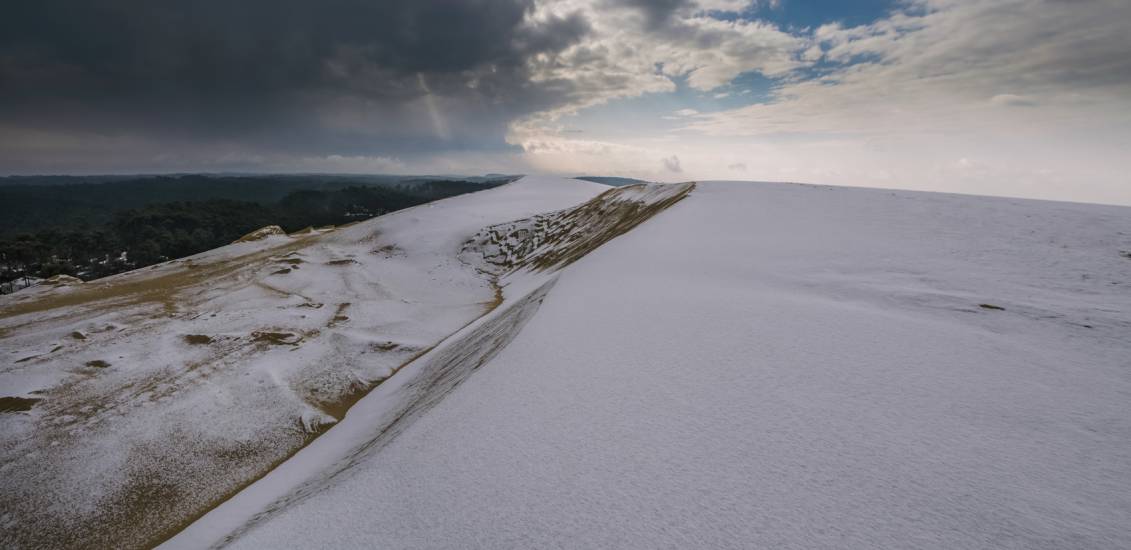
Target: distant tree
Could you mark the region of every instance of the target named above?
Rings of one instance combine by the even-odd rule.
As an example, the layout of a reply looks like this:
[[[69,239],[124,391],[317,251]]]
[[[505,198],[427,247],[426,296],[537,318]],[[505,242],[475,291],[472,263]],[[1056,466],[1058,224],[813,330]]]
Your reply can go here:
[[[130,250],[130,260],[136,265],[147,265],[161,261],[163,258],[161,254],[162,250],[160,245],[155,239],[145,239]]]

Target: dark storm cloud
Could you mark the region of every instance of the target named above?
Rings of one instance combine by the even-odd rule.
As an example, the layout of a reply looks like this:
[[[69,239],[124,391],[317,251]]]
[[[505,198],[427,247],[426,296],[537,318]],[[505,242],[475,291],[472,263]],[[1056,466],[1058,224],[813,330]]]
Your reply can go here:
[[[554,100],[531,87],[525,61],[535,54],[554,54],[579,40],[589,29],[580,15],[529,23],[532,0],[391,0],[387,1],[219,0],[42,0],[9,4],[0,20],[0,126],[64,131],[113,129],[123,133],[197,139],[219,138],[271,143],[273,147],[341,152],[334,141],[351,144],[359,151],[396,143],[400,147],[437,147],[420,118],[401,111],[403,106],[430,91],[452,115],[474,127],[466,130],[497,144],[506,121]]]

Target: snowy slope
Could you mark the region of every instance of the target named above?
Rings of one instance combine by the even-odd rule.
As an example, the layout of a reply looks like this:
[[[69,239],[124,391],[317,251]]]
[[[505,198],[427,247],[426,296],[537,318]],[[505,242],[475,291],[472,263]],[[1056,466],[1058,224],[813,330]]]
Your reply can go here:
[[[231,540],[275,515],[330,487],[382,449],[500,351],[520,332],[556,281],[558,270],[685,198],[693,188],[693,183],[629,187],[609,190],[580,205],[484,228],[464,243],[458,257],[483,273],[491,273],[502,297],[498,306],[421,355],[351,407],[341,422],[316,441],[176,535],[163,546],[170,548],[200,548]]]
[[[5,478],[0,503],[0,547],[73,546],[135,547],[160,541],[288,456],[336,422],[354,402],[402,366],[497,305],[500,296],[493,276],[458,258],[465,243],[482,228],[582,203],[610,187],[574,180],[532,177],[498,188],[420,206],[333,231],[315,231],[290,236],[271,233],[182,260],[86,284],[38,287],[0,298],[0,393],[6,408],[0,416],[0,471]]]
[[[543,303],[510,344],[381,448],[359,456],[318,487],[259,520],[231,542],[237,548],[360,547],[405,548],[1131,548],[1131,258],[1131,208],[814,186],[717,182],[699,184],[688,198],[562,270]],[[193,526],[203,539],[227,531],[206,519]]]

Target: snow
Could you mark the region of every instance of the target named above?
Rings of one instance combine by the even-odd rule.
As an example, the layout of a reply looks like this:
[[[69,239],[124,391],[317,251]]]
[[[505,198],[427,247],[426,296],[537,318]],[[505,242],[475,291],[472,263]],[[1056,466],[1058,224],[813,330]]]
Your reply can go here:
[[[260,480],[224,502],[164,545],[169,548],[198,548],[233,537],[292,504],[318,492],[384,446],[504,347],[537,309],[556,279],[555,269],[573,260],[568,253],[554,257],[552,246],[572,251],[590,250],[651,215],[685,196],[691,184],[661,185],[644,193],[628,188],[608,191],[583,204],[485,228],[462,244],[459,258],[482,273],[493,273],[502,299],[497,307],[449,337],[406,366],[351,407],[342,422]],[[510,267],[502,271],[488,259],[502,250]],[[534,246],[508,246],[516,233],[523,233]],[[482,246],[485,233],[502,237],[503,246]],[[632,220],[625,219],[623,212],[633,216]]]
[[[261,240],[271,236],[286,235],[285,231],[279,225],[268,225],[247,234],[236,240],[235,243],[249,242]]]
[[[143,546],[172,533],[185,521],[271,468],[335,422],[352,402],[408,362],[490,310],[497,298],[494,278],[458,260],[462,244],[483,227],[579,204],[609,188],[599,184],[554,178],[529,177],[498,188],[427,204],[331,231],[321,230],[288,236],[267,229],[254,240],[102,280],[56,288],[44,286],[0,298],[0,397],[40,399],[30,411],[0,415],[0,461],[6,487],[0,500],[0,546]]]
[[[504,349],[382,445],[335,465],[330,474],[237,532],[235,548],[369,547],[396,548],[702,548],[1131,548],[1131,261],[1131,208],[936,194],[777,184],[700,182],[688,198],[563,269],[539,308]],[[240,517],[225,524],[219,508],[172,543],[184,547],[214,541],[279,494],[226,508]],[[335,432],[364,431],[367,415],[352,413],[308,449],[331,453],[351,449],[358,441],[330,441]],[[286,484],[282,467],[250,490]]]

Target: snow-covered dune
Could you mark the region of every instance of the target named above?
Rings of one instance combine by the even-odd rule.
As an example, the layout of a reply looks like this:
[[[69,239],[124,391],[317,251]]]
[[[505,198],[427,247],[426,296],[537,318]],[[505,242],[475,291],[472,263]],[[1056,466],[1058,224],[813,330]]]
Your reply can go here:
[[[778,184],[700,183],[686,199],[564,268],[540,307],[509,345],[393,438],[239,532],[231,544],[237,548],[360,547],[403,548],[1131,548],[1131,235],[1131,208],[932,194]],[[216,513],[193,526],[197,538],[171,541],[189,547],[232,532]]]
[[[394,372],[498,304],[501,296],[494,276],[459,259],[465,243],[482,228],[584,203],[610,187],[576,180],[529,177],[509,185],[401,211],[338,230],[319,230],[288,236],[278,229],[262,230],[234,244],[193,257],[89,283],[41,286],[0,298],[0,470],[0,547],[141,547],[161,540],[273,467],[337,422],[351,405]]]

